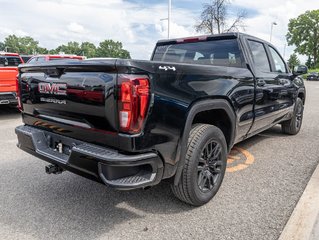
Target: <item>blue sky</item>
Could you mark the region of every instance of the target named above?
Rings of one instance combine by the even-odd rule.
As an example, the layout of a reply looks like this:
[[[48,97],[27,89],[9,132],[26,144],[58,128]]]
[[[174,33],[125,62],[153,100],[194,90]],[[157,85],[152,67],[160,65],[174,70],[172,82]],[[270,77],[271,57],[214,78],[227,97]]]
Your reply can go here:
[[[124,47],[131,52],[132,58],[148,59],[157,40],[167,38],[167,22],[159,19],[167,17],[167,10],[168,0],[109,0],[105,1],[95,0],[0,0],[1,11],[0,20],[0,41],[10,34],[15,34],[21,36],[29,35],[39,41],[41,46],[51,49],[71,41],[90,41],[96,44],[105,39],[113,39],[122,42]],[[283,55],[285,49],[285,56],[287,59],[294,49],[293,45],[285,48],[286,41],[285,36],[289,19],[296,17],[307,10],[319,9],[319,0],[309,0],[306,5],[304,0],[269,0],[265,1],[247,0],[231,0],[230,17],[235,15],[238,10],[244,9],[248,14],[245,23],[246,27],[245,32],[269,41],[271,23],[276,20],[277,24],[274,28],[272,42]],[[208,1],[200,0],[196,1],[190,0],[172,0],[172,16],[171,33],[172,37],[182,37],[202,34],[195,32],[194,27],[199,18],[203,4]]]

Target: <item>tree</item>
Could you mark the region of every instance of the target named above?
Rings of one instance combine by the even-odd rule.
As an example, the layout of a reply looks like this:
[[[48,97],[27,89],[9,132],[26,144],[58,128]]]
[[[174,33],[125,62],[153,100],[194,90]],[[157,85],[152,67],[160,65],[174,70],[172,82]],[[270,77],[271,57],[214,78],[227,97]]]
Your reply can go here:
[[[5,44],[2,42],[0,42],[0,51],[4,51],[5,49]]]
[[[82,51],[80,45],[80,43],[73,41],[69,42],[68,41],[67,45],[62,44],[55,49],[54,53],[57,54],[62,52],[66,54],[81,55],[82,55]]]
[[[288,45],[295,45],[296,47],[295,52],[301,54],[306,55],[313,59],[314,66],[318,63],[319,51],[319,10],[314,10],[310,11],[307,11],[303,14],[300,15],[296,18],[290,20],[288,26],[288,32],[286,36]]]
[[[112,40],[105,40],[102,42],[100,42],[99,46],[97,49],[96,56],[99,57],[103,57],[122,58],[131,58],[130,55],[130,54],[127,50],[123,49],[122,43],[117,41],[116,42]]]
[[[308,58],[305,64],[308,68],[313,68],[314,65],[311,57],[309,55]]]
[[[39,42],[28,36],[24,37],[19,37],[15,35],[9,35],[9,36],[5,38],[4,44],[6,49],[11,52],[16,52],[21,54],[25,54],[48,53],[47,49],[40,47],[39,46]]]
[[[87,56],[85,57],[91,58],[96,56],[96,50],[97,50],[95,45],[93,43],[87,42],[83,42],[81,45],[81,47],[82,55]]]
[[[39,46],[39,42],[28,36],[26,37],[19,37],[15,35],[10,35],[6,37],[4,43],[0,42],[0,51],[7,49],[10,52],[16,52],[22,54],[58,54],[62,52],[66,54],[82,55],[89,58],[96,57],[102,57],[125,58],[130,58],[130,54],[127,50],[123,49],[122,43],[117,41],[109,40],[105,40],[100,43],[98,48],[93,43],[89,42],[84,42],[80,43],[75,41],[71,41],[66,44],[63,44],[57,47],[56,49],[48,50]]]
[[[292,53],[294,54],[291,54],[289,60],[288,59],[288,64],[290,68],[291,69],[292,69],[296,66],[300,65],[300,60],[298,58],[296,53]]]
[[[245,27],[243,23],[247,15],[245,11],[238,11],[235,19],[231,21],[231,17],[228,10],[230,5],[230,0],[212,0],[212,3],[207,3],[203,5],[203,10],[200,16],[200,22],[195,26],[196,32],[202,32],[210,34],[214,34],[218,33],[219,34],[224,32],[237,31]]]

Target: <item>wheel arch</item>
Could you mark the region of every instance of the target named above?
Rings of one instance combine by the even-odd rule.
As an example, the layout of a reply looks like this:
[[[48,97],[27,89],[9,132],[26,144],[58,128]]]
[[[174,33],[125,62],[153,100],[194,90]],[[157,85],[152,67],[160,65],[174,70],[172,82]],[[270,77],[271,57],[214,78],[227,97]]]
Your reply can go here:
[[[303,103],[304,106],[306,97],[305,91],[301,90],[297,92],[299,93],[298,94],[297,97],[301,99]]]
[[[193,124],[200,123],[215,125],[217,127],[219,127],[224,134],[227,143],[228,151],[231,149],[234,143],[236,128],[236,115],[230,103],[225,99],[206,99],[193,103],[189,108],[187,115],[186,120],[182,134],[180,139],[179,146],[180,150],[176,156],[176,161],[178,164],[174,179],[174,184],[177,185],[180,179],[183,167],[185,163],[185,153],[186,155],[188,137]]]

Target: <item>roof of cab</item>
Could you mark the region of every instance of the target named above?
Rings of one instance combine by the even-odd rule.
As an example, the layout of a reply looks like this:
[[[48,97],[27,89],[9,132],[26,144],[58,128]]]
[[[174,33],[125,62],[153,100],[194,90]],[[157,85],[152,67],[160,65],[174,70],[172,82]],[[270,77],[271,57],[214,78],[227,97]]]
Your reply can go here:
[[[205,35],[186,37],[183,38],[167,39],[160,40],[156,43],[158,44],[177,43],[187,42],[191,42],[192,40],[203,41],[211,39],[215,39],[234,38],[238,38],[242,36],[245,37],[252,39],[258,40],[264,42],[266,41],[245,33],[239,32],[228,32],[230,33],[225,33],[209,35]]]
[[[42,57],[57,58],[76,58],[81,59],[86,57],[77,55],[63,54],[38,54],[40,55],[35,55],[32,57]]]
[[[19,54],[17,53],[4,52],[0,52],[0,55],[3,56],[19,56]]]

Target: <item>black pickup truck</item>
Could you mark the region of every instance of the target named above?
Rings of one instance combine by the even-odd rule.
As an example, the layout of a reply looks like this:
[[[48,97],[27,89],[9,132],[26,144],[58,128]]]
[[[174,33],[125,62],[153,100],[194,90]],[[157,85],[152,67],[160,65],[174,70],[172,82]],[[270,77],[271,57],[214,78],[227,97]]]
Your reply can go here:
[[[226,167],[227,156],[233,145],[277,124],[281,124],[283,133],[297,134],[301,126],[306,93],[303,81],[298,75],[306,72],[291,73],[283,59],[274,46],[260,39],[241,33],[229,33],[217,35],[165,40],[157,43],[150,61],[114,59],[89,60],[73,62],[55,61],[36,65],[28,64],[19,66],[19,90],[18,94],[24,125],[17,127],[18,147],[35,156],[50,163],[46,168],[46,173],[61,173],[64,169],[115,188],[125,190],[150,187],[165,179],[170,182],[174,194],[183,201],[198,206],[207,203],[217,192],[222,182]]]

